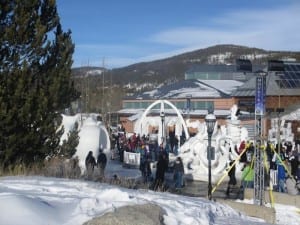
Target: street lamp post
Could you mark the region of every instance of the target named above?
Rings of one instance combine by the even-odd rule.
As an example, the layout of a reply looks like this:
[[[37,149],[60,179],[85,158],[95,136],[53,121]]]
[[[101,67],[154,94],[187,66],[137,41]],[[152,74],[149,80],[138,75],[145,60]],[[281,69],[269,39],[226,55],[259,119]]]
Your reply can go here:
[[[165,114],[162,110],[160,113],[161,121],[162,125],[161,123],[162,128],[161,133],[161,140],[163,144],[164,142],[164,126]]]
[[[207,154],[208,162],[208,197],[210,201],[212,198],[212,192],[211,175],[211,162],[213,154],[212,153],[213,150],[211,146],[211,140],[215,125],[216,119],[215,115],[213,114],[213,110],[209,110],[208,113],[205,118],[206,126],[207,126],[208,140]]]

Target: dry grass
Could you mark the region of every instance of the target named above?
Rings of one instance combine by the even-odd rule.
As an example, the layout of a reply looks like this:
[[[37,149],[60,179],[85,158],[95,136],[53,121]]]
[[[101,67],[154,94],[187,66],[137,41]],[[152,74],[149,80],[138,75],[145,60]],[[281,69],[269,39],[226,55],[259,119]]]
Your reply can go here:
[[[81,172],[80,168],[78,164],[78,159],[51,158],[43,163],[45,164],[34,164],[30,166],[26,166],[23,164],[19,164],[12,166],[10,166],[6,169],[0,168],[0,176],[13,176],[22,175],[26,176],[35,175],[47,176],[63,178],[80,178],[81,174]]]
[[[31,165],[32,166],[27,166],[24,164],[20,164],[22,163],[13,166],[10,166],[7,168],[6,169],[0,168],[0,176],[7,176],[28,175],[39,175],[41,174],[41,170],[43,166],[39,164]]]
[[[81,170],[78,163],[79,162],[77,158],[67,159],[56,157],[45,162],[43,173],[44,176],[52,177],[65,178],[69,178],[76,179],[81,177]]]
[[[91,177],[88,177],[86,173],[82,175],[81,170],[79,166],[79,162],[77,158],[72,159],[68,159],[60,158],[56,157],[45,161],[43,165],[34,165],[30,167],[26,167],[25,165],[21,164],[17,165],[13,167],[10,167],[4,171],[3,169],[0,169],[0,176],[18,176],[16,175],[32,176],[37,175],[49,177],[63,178],[78,179],[82,179],[114,185],[130,189],[148,189],[150,185],[142,181],[131,178],[118,177],[116,174],[112,177],[101,177],[96,167]]]

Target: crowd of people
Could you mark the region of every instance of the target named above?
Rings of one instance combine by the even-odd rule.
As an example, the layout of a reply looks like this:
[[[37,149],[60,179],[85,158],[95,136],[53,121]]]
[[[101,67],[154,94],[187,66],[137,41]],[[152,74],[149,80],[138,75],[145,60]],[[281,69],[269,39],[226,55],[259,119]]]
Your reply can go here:
[[[113,145],[115,145],[118,152],[120,162],[123,162],[124,151],[136,153],[140,153],[140,161],[139,168],[141,172],[142,176],[143,182],[149,184],[149,187],[155,190],[161,189],[161,190],[165,189],[166,182],[165,181],[165,173],[171,170],[169,163],[169,153],[174,153],[174,155],[178,155],[178,149],[179,145],[183,140],[184,136],[180,138],[171,131],[169,133],[168,139],[164,141],[160,144],[158,144],[158,140],[157,131],[153,130],[150,134],[141,136],[135,133],[134,133],[127,139],[125,131],[120,130],[114,137]],[[184,183],[184,167],[181,158],[177,157],[172,167],[174,175],[174,188],[179,189],[183,187]],[[152,171],[154,166],[156,172]]]
[[[139,168],[141,172],[143,182],[154,190],[164,190],[166,186],[165,177],[165,173],[170,170],[169,163],[169,153],[172,152],[177,154],[178,144],[178,140],[176,136],[171,134],[168,140],[168,144],[158,144],[157,135],[153,138],[152,134],[140,136],[134,133],[128,138],[124,130],[119,130],[112,138],[112,147],[116,149],[118,153],[118,158],[122,164],[124,161],[124,152],[133,153],[139,153],[140,157]],[[95,168],[97,168],[101,177],[104,177],[104,171],[107,160],[106,156],[101,148],[100,148],[97,160],[95,158],[92,151],[89,151],[85,161],[86,169],[86,175],[87,179],[91,179],[94,173]],[[177,189],[182,188],[184,184],[184,167],[181,158],[177,157],[174,163],[174,187]],[[152,171],[154,167],[156,170]]]
[[[263,153],[264,166],[265,174],[265,186],[272,186],[272,190],[283,193],[287,193],[289,194],[296,195],[300,194],[300,143],[298,142],[293,143],[289,142],[279,143],[281,144],[274,145],[270,142],[267,142],[266,146],[257,146]],[[254,187],[254,178],[255,174],[254,167],[254,159],[255,147],[253,142],[249,142],[242,141],[238,149],[236,146],[235,149],[240,156],[239,161],[244,164],[242,170],[240,187],[241,189]],[[231,187],[237,184],[235,176],[235,166],[233,166],[230,171],[228,171],[229,180],[227,189],[226,194],[229,195]],[[231,161],[230,166],[232,165],[233,161]]]
[[[296,142],[297,143],[286,142],[279,144],[278,143],[275,147],[272,143],[268,142],[266,148],[265,147],[267,158],[268,172],[267,174],[269,179],[274,185],[276,191],[284,193],[295,194],[299,194],[300,180],[300,143]]]
[[[120,162],[123,162],[124,152],[139,153],[140,157],[139,167],[142,177],[144,183],[149,185],[153,190],[164,189],[165,181],[165,173],[170,170],[169,163],[169,153],[174,153],[177,155],[178,143],[178,139],[172,131],[167,141],[159,145],[157,140],[149,135],[138,136],[135,132],[127,139],[125,131],[119,131],[113,138],[113,146],[116,146],[118,153]],[[273,190],[284,193],[287,193],[295,195],[299,194],[300,182],[300,142],[293,143],[287,142],[274,145],[268,141],[266,146],[256,146],[263,150],[265,166],[265,186],[272,185]],[[255,149],[254,142],[248,141],[242,141],[239,146],[234,146],[234,150],[239,156],[238,162],[244,164],[242,170],[240,184],[235,175],[236,171],[235,161],[231,158],[228,167],[231,167],[228,171],[229,180],[226,195],[229,195],[230,191],[238,186],[242,189],[254,187],[254,177]],[[86,158],[86,172],[88,179],[92,174],[96,166],[98,168],[100,176],[104,177],[104,172],[107,161],[106,156],[100,147],[97,162],[90,150]],[[174,188],[179,189],[184,186],[184,167],[181,157],[177,156],[176,159],[172,164],[173,179],[174,183]],[[153,166],[156,169],[154,174],[152,170]],[[230,146],[229,151],[232,151]]]

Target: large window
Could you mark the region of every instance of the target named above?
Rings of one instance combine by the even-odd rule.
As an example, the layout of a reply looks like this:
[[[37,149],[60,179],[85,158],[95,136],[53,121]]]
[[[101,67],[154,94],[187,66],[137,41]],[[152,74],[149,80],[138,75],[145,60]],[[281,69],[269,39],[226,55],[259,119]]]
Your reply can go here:
[[[184,109],[186,106],[184,101],[179,101],[173,102],[171,101],[172,104],[176,106],[176,108],[180,109]],[[169,108],[171,108],[170,106]]]
[[[123,108],[126,109],[145,109],[154,102],[152,101],[143,101],[139,102],[123,102]],[[156,109],[160,108],[159,107],[159,105],[157,105],[153,108]]]
[[[214,108],[214,104],[213,101],[192,101],[191,104],[191,108],[197,110],[195,109],[201,110],[203,109]]]
[[[185,78],[186,80],[191,79],[209,80],[220,80],[221,74],[223,73],[213,72],[194,72],[192,73],[187,73],[185,74]]]
[[[144,101],[140,102],[123,102],[123,108],[126,109],[145,109],[154,102],[152,101]],[[212,101],[191,101],[191,110],[199,110],[211,108],[211,107],[214,108],[214,102]],[[186,110],[187,108],[187,101],[185,100],[181,100],[183,101],[171,101],[172,104],[176,106],[179,110]],[[158,104],[156,105],[155,105],[154,109],[159,109],[160,107],[160,105]],[[167,109],[171,109],[172,108],[168,105],[165,105],[166,110]]]

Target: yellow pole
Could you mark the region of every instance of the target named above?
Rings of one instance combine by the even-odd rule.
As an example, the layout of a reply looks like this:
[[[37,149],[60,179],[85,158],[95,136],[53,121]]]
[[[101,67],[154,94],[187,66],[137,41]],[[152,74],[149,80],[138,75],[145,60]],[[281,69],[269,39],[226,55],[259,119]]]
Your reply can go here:
[[[214,192],[219,185],[221,184],[224,179],[228,174],[228,173],[233,167],[245,152],[246,152],[247,148],[248,147],[245,147],[241,154],[237,157],[232,165],[227,168],[226,167],[226,172],[220,179],[217,183],[215,187],[212,189],[212,193],[214,193]]]

